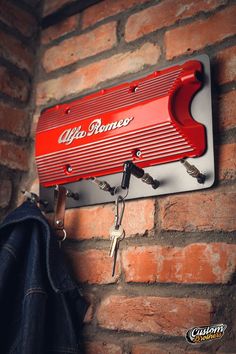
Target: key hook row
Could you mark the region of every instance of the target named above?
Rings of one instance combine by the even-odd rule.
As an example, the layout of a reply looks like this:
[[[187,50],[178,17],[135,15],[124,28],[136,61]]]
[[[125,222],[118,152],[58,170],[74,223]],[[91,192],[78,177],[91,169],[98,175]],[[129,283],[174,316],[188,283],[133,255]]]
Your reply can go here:
[[[63,186],[66,190],[66,196],[67,198],[71,198],[75,200],[79,200],[79,193],[75,193],[68,189],[67,189]],[[59,190],[59,185],[55,185],[54,189],[57,191]]]

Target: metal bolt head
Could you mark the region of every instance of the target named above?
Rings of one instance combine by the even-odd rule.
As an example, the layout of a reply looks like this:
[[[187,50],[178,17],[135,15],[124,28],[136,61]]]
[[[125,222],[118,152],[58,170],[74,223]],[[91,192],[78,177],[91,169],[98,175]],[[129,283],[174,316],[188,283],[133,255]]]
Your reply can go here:
[[[139,158],[143,155],[142,154],[141,150],[138,150],[135,152],[135,156]]]
[[[72,166],[71,165],[67,165],[66,168],[67,172],[70,173],[73,171]]]
[[[69,164],[67,164],[63,166],[64,172],[66,174],[70,174],[73,170],[72,166]]]
[[[56,224],[59,226],[62,226],[63,224],[64,223],[60,220],[56,220]]]

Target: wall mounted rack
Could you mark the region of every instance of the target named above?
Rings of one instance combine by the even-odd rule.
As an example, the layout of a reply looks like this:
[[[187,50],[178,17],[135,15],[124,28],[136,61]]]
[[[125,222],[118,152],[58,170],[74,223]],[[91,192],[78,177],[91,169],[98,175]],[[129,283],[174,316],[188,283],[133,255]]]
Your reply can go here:
[[[40,198],[48,201],[48,210],[53,210],[54,186],[62,184],[73,194],[80,197],[67,199],[67,208],[111,202],[117,194],[125,195],[129,186],[128,199],[132,199],[209,188],[214,182],[214,166],[210,64],[208,56],[200,55],[170,67],[159,70],[144,78],[100,91],[94,94],[49,108],[43,111],[39,119],[36,136],[36,159],[41,187]]]

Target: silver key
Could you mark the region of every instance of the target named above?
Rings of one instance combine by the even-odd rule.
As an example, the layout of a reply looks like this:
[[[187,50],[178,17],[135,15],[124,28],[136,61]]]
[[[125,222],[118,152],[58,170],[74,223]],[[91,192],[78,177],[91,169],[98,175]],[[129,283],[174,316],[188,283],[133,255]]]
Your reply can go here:
[[[119,242],[125,237],[125,233],[123,228],[121,225],[122,220],[124,212],[125,204],[124,198],[120,196],[118,196],[116,200],[115,207],[116,205],[115,212],[115,222],[113,226],[111,227],[110,232],[111,244],[109,253],[110,257],[114,257],[113,263],[112,276],[113,277],[115,273],[116,263],[117,256],[119,247]]]
[[[112,272],[112,276],[113,278],[115,274],[116,264],[117,257],[119,245],[119,240],[118,240],[115,247],[114,252],[113,265]]]
[[[109,256],[112,257],[113,257],[115,250],[117,246],[117,243],[124,238],[124,230],[122,226],[119,226],[118,229],[113,225],[110,230],[111,245],[110,247]]]

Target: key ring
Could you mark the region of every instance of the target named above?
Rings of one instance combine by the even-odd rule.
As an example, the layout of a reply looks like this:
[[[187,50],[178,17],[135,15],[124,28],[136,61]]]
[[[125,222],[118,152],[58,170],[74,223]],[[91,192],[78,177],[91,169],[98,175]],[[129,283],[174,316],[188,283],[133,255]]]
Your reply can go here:
[[[116,200],[115,204],[116,204],[115,221],[115,228],[118,229],[119,229],[120,225],[121,225],[124,213],[125,206],[125,202],[123,197],[119,195]],[[121,209],[120,210],[119,205],[121,205]]]
[[[65,229],[64,228],[61,230],[58,231],[62,231],[63,235],[63,236],[60,240],[59,238],[59,242],[61,242],[65,241],[66,237],[67,239],[67,234]]]

